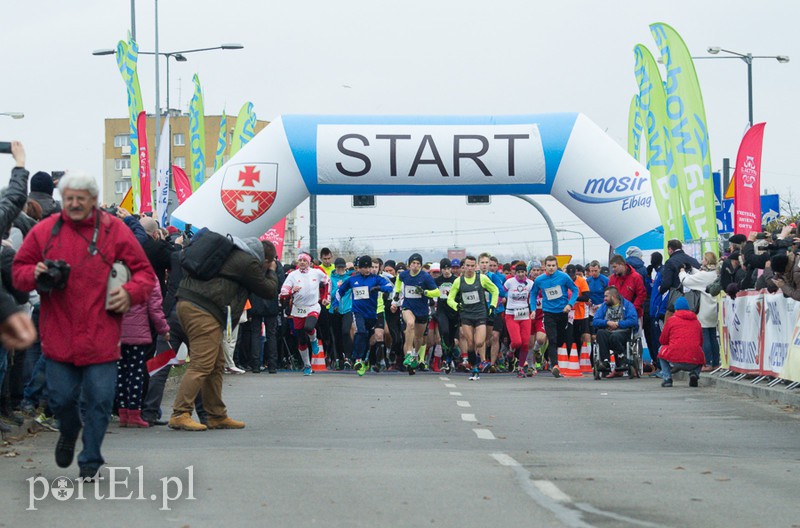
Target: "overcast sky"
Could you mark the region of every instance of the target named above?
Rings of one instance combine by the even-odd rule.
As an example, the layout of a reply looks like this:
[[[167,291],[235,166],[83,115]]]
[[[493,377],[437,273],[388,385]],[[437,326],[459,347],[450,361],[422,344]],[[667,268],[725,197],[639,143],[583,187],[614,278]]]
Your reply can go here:
[[[364,1],[261,2],[240,0],[160,0],[159,5],[159,50],[171,51],[238,42],[245,46],[239,51],[215,51],[188,55],[189,62],[171,64],[171,106],[187,110],[193,73],[199,74],[204,92],[206,114],[235,113],[245,101],[253,101],[258,118],[270,120],[279,114],[504,114],[576,111],[585,113],[621,145],[626,146],[627,108],[636,89],[633,47],[641,42],[657,55],[648,24],[661,21],[672,25],[683,37],[693,55],[705,55],[708,45],[756,55],[789,55],[793,60],[786,65],[769,58],[753,61],[754,121],[767,121],[762,166],[763,187],[772,191],[792,189],[800,202],[800,167],[795,159],[799,141],[800,40],[796,35],[800,3],[793,1],[561,1],[557,2],[438,0],[396,2]],[[113,56],[93,57],[92,50],[112,47],[130,31],[130,0],[33,1],[5,3],[2,31],[4,82],[0,84],[0,112],[25,112],[22,121],[0,116],[0,140],[22,139],[32,171],[82,168],[101,177],[104,118],[127,116],[126,92]],[[543,255],[550,252],[549,234],[540,215],[529,205],[513,197],[494,196],[491,206],[466,206],[464,197],[378,198],[378,208],[351,210],[349,197],[319,197],[320,246],[350,237],[370,243],[377,254],[390,249],[414,251],[460,244],[470,251]],[[747,66],[740,60],[695,61],[706,106],[714,171],[721,169],[723,156],[734,159],[747,123]],[[605,257],[609,246],[549,196],[537,197],[560,227],[585,232],[587,259]],[[136,1],[136,32],[141,51],[155,49],[154,0]],[[141,56],[139,74],[146,110],[155,111],[155,63],[153,57]],[[564,233],[560,251],[583,261],[579,236]],[[0,182],[7,180],[12,157],[1,156]],[[301,235],[307,236],[307,202],[300,207]],[[165,67],[161,59],[161,107],[166,101]]]

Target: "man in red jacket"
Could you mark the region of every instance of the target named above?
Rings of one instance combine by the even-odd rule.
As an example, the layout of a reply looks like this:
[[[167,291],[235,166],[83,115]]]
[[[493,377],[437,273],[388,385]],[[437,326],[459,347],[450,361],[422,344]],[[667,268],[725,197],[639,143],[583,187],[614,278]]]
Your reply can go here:
[[[645,286],[641,275],[630,266],[621,255],[615,254],[610,261],[610,265],[612,273],[609,278],[609,286],[615,286],[622,297],[632,303],[636,309],[639,320],[639,327],[642,328],[643,307],[647,297]]]
[[[665,324],[660,339],[661,346],[658,357],[660,362],[663,375],[662,387],[672,387],[672,373],[681,370],[689,371],[689,386],[697,387],[701,369],[705,362],[705,358],[702,347],[702,328],[696,314],[690,310],[688,302],[684,297],[680,297],[675,303],[675,313]]]
[[[72,464],[76,440],[83,425],[83,449],[79,455],[80,478],[93,479],[104,462],[100,451],[111,413],[116,388],[117,362],[120,358],[121,319],[131,306],[145,301],[156,284],[156,277],[140,245],[129,228],[117,218],[97,209],[98,187],[93,177],[70,173],[59,182],[64,210],[43,220],[31,230],[17,253],[12,271],[14,286],[23,291],[38,290],[41,296],[40,330],[42,351],[47,360],[46,374],[50,406],[60,423],[60,434],[54,454],[59,467],[67,467]],[[111,268],[116,261],[122,261],[131,271],[131,280],[107,293],[107,283]],[[79,400],[83,401],[83,424],[79,410]]]

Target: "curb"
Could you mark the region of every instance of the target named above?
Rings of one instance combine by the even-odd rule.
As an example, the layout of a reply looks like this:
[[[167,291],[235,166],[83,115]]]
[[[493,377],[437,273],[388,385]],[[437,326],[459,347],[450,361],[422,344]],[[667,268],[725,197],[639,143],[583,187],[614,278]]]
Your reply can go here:
[[[792,406],[800,409],[800,391],[796,389],[786,390],[784,385],[779,385],[772,387],[767,387],[767,380],[755,385],[751,383],[755,377],[747,378],[737,381],[732,377],[723,378],[716,374],[702,373],[699,379],[699,386],[704,387],[712,387],[722,391],[747,396],[766,402]],[[688,382],[688,372],[678,372],[673,375],[673,379]]]

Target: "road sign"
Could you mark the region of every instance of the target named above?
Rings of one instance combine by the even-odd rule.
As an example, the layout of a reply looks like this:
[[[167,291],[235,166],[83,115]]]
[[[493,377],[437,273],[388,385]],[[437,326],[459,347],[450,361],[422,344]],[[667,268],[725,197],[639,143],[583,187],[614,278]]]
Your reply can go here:
[[[722,209],[717,211],[717,227],[719,233],[732,233],[734,221],[734,199],[724,199]],[[761,195],[762,225],[774,220],[780,215],[779,194],[774,194],[770,195]]]

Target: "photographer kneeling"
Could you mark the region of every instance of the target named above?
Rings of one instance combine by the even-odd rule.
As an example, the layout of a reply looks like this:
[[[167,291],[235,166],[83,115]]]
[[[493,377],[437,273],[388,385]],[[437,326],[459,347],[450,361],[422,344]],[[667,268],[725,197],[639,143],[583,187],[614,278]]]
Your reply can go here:
[[[46,374],[50,406],[60,423],[60,434],[54,454],[59,467],[68,467],[72,463],[77,436],[83,425],[83,449],[78,458],[81,478],[93,478],[104,462],[100,450],[110,417],[116,389],[117,362],[120,358],[121,319],[131,306],[146,301],[157,280],[140,245],[123,222],[97,208],[98,187],[93,177],[68,173],[59,183],[63,206],[62,212],[48,217],[35,226],[24,240],[14,261],[13,280],[15,287],[23,291],[38,290],[41,295],[40,329],[42,352],[47,359]],[[107,291],[112,266],[120,260],[130,271],[130,281]],[[83,417],[79,409],[79,399],[84,402]]]

